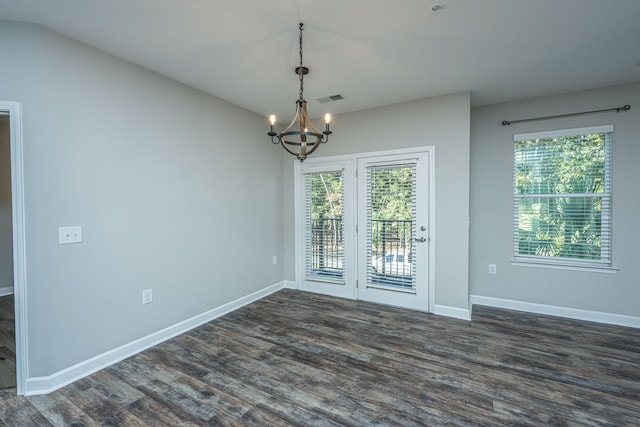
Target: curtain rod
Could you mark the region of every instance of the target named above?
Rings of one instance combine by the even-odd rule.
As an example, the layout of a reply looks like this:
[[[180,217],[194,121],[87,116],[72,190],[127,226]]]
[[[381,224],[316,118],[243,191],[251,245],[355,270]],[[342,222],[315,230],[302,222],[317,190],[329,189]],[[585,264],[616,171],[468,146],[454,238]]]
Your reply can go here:
[[[627,105],[620,107],[598,110],[582,112],[572,113],[557,115],[516,120],[510,121],[505,120],[500,123],[504,126],[508,126],[514,123],[519,123],[526,122],[543,120],[568,117],[582,115],[615,111],[616,112],[624,111],[628,111],[631,107],[628,103]]]

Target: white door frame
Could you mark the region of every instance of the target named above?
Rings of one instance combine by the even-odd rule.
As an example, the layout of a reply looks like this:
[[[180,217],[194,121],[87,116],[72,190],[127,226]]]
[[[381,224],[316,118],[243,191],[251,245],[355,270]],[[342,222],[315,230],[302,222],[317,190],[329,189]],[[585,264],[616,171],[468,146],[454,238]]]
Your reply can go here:
[[[349,162],[356,164],[358,159],[370,157],[401,155],[407,155],[422,152],[428,152],[428,185],[429,191],[428,214],[428,227],[430,239],[428,243],[428,312],[434,312],[435,300],[435,251],[436,243],[435,168],[435,146],[423,146],[410,148],[359,153],[344,155],[308,158],[304,165],[311,163],[326,164],[332,163]],[[302,204],[299,199],[301,192],[301,170],[299,161],[293,159],[294,163],[294,230],[295,252],[295,278],[296,288],[303,289],[301,285],[304,278],[304,253],[305,249],[304,238],[304,212]],[[351,299],[357,299],[357,291],[351,296],[345,296]]]
[[[26,262],[25,239],[24,194],[23,152],[22,115],[21,103],[0,101],[0,113],[9,113],[12,196],[13,249],[15,320],[16,357],[16,372],[17,394],[22,396],[25,392],[27,373],[27,318],[26,295]]]

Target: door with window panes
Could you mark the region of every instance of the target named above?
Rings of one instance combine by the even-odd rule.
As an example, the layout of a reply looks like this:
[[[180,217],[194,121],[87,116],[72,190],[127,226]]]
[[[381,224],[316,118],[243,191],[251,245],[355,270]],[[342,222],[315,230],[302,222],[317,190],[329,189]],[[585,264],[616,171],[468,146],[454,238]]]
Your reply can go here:
[[[429,247],[428,216],[428,152],[407,155],[363,158],[358,160],[358,279],[358,299],[425,311],[429,311],[428,284]]]
[[[357,157],[337,162],[327,162],[320,158],[297,164],[296,239],[296,274],[298,286],[304,290],[337,296],[364,300],[425,311],[429,311],[428,269],[429,265],[429,151]]]
[[[323,163],[319,164],[309,161],[298,166],[300,171],[299,177],[302,188],[301,194],[303,201],[299,214],[303,219],[303,227],[298,229],[300,236],[298,247],[305,255],[297,258],[303,262],[297,262],[297,276],[302,278],[300,285],[301,289],[325,294],[350,298],[355,298],[355,266],[354,207],[353,194],[354,184],[353,180],[354,174],[353,162]]]

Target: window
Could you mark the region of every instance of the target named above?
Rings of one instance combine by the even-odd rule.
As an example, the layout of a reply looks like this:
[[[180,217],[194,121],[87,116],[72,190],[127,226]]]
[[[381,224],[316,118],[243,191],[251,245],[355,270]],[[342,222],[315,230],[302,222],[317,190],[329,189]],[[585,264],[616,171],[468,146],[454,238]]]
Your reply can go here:
[[[367,260],[372,263],[367,267],[367,285],[388,286],[409,290],[415,290],[415,264],[405,261],[405,254],[410,255],[415,234],[416,160],[412,159],[401,164],[391,163],[372,164],[366,167],[367,185]]]
[[[343,281],[344,275],[343,212],[343,170],[335,171],[310,172],[305,174],[305,184],[306,204],[305,208],[306,250],[306,256],[305,269],[307,278]]]
[[[514,136],[514,255],[515,261],[582,267],[611,267],[611,146],[613,126],[598,127],[518,135]]]

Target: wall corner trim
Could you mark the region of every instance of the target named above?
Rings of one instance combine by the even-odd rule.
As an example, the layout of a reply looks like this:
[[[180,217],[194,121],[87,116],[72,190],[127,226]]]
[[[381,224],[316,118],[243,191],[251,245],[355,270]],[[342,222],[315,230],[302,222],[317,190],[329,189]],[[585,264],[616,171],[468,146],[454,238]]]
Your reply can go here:
[[[471,309],[466,309],[460,308],[441,305],[436,304],[433,308],[433,314],[445,316],[469,321],[471,320]]]
[[[27,377],[25,395],[38,395],[50,393],[80,379],[114,364],[201,325],[263,298],[286,287],[287,283],[282,281],[220,306],[170,326],[146,336],[78,363],[46,377]]]
[[[579,309],[520,301],[475,295],[471,295],[470,299],[472,304],[527,312],[538,314],[555,316],[578,320],[581,320],[627,327],[640,328],[640,317]]]

